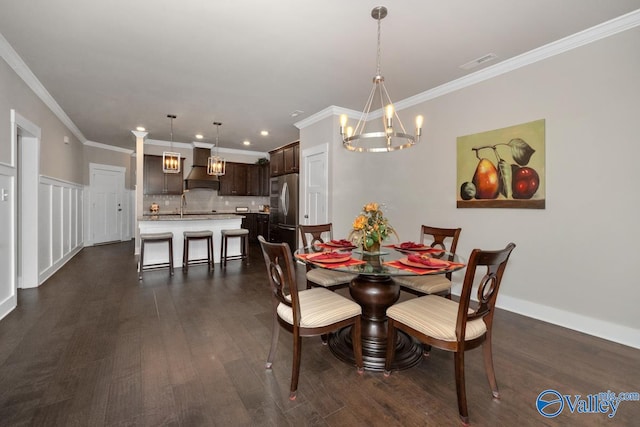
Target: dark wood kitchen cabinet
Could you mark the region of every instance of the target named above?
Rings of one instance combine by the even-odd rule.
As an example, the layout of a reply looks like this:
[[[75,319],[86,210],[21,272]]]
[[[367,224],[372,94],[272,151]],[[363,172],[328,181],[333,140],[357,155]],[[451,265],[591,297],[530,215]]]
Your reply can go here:
[[[251,213],[243,213],[242,228],[249,230],[249,242],[258,242],[258,236],[261,235],[268,240],[269,234],[269,214]]]
[[[284,150],[276,150],[271,152],[270,153],[270,172],[271,176],[278,176],[284,173]]]
[[[219,177],[220,184],[219,195],[236,196],[246,196],[247,192],[248,168],[249,164],[239,163],[227,162],[225,175]]]
[[[181,158],[181,171],[178,173],[164,173],[162,166],[162,156],[150,155],[144,155],[144,164],[143,191],[145,195],[181,195],[183,191],[183,182],[184,160],[185,159]]]
[[[259,165],[260,169],[260,196],[270,196],[270,168],[269,164],[263,164]]]
[[[257,236],[262,235],[265,239],[265,240],[269,241],[269,214],[257,214],[256,237],[257,242]]]
[[[269,196],[269,190],[270,172],[268,164],[253,164],[248,166],[248,179],[247,186],[248,184],[247,195],[252,196]]]
[[[283,149],[284,155],[284,173],[299,173],[299,143],[294,143],[296,144],[288,146]]]
[[[290,173],[299,173],[299,141],[286,145],[270,152],[270,172],[271,176],[277,176]]]
[[[261,174],[261,169],[259,165],[249,164],[247,170],[247,196],[261,196],[261,179],[260,172]]]

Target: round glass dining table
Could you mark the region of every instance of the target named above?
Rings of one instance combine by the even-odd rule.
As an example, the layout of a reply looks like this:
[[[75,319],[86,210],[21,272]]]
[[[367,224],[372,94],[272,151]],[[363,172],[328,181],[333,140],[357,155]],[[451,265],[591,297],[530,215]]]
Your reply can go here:
[[[362,307],[362,344],[364,368],[373,371],[384,371],[387,342],[387,325],[386,310],[400,298],[400,287],[392,277],[445,274],[464,268],[464,261],[457,255],[435,249],[428,254],[431,258],[449,261],[449,266],[445,268],[421,268],[407,261],[409,254],[427,253],[427,251],[410,253],[390,247],[382,247],[379,252],[371,253],[356,249],[351,250],[351,258],[345,262],[333,262],[328,256],[329,262],[320,262],[313,259],[328,248],[315,247],[297,249],[295,254],[297,261],[306,264],[311,264],[316,267],[358,275],[349,283],[349,291],[352,299]],[[409,368],[420,362],[423,352],[422,344],[398,330],[396,345],[396,355],[392,366],[392,370],[401,370]],[[339,359],[351,364],[355,363],[349,326],[330,335],[328,342],[331,352]]]

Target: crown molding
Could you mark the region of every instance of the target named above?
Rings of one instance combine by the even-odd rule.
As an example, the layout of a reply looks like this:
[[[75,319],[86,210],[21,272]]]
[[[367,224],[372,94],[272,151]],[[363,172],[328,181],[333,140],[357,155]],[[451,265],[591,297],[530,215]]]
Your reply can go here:
[[[128,149],[121,147],[105,144],[93,141],[87,140],[83,143],[83,145],[101,149],[114,151],[129,154],[127,155],[132,155],[134,152],[134,150]]]
[[[483,69],[394,103],[396,111],[411,107],[510,72],[554,56],[597,41],[633,28],[640,26],[640,9],[634,11],[574,34]],[[351,118],[359,118],[362,112],[335,106],[331,106],[294,124],[299,130],[332,116],[344,114]],[[373,119],[382,116],[382,109],[370,112],[369,117]]]
[[[31,89],[72,133],[84,144],[87,140],[80,130],[76,126],[37,78],[18,54],[0,32],[0,55],[16,73]]]
[[[640,9],[634,11],[548,44],[483,69],[395,103],[396,110],[404,109],[439,97],[490,79],[577,48],[603,39],[635,27],[640,26]]]

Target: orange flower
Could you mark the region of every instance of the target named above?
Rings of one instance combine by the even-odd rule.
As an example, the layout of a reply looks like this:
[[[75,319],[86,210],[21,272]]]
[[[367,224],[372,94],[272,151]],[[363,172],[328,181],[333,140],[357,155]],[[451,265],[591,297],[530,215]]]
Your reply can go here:
[[[379,208],[379,207],[378,203],[372,202],[373,203],[368,203],[364,208],[365,212],[373,212],[378,210]]]
[[[354,220],[353,225],[353,229],[358,230],[363,230],[367,222],[367,218],[365,216],[361,215]]]

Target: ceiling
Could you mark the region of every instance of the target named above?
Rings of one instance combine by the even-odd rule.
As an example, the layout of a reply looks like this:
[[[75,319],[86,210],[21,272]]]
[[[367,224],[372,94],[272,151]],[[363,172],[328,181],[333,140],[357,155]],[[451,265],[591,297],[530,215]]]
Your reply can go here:
[[[133,149],[136,141],[130,131],[141,125],[148,129],[150,139],[170,140],[170,122],[166,114],[175,114],[173,141],[194,142],[196,133],[203,133],[205,142],[216,142],[213,121],[220,121],[220,147],[266,151],[298,139],[298,130],[293,124],[332,105],[360,111],[364,106],[376,69],[377,25],[370,11],[383,2],[366,0],[356,1],[332,0],[315,1],[203,0],[121,0],[99,1],[73,0],[0,0],[0,32],[80,131],[79,139]],[[390,13],[382,22],[381,70],[392,99],[396,102],[640,8],[640,0],[407,0],[386,3]],[[469,71],[459,66],[493,52],[498,58]],[[260,136],[261,129],[270,131],[267,137]],[[250,147],[242,146],[244,139],[252,142]],[[290,113],[301,111],[295,118]]]

